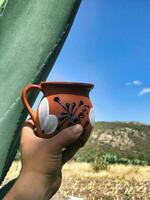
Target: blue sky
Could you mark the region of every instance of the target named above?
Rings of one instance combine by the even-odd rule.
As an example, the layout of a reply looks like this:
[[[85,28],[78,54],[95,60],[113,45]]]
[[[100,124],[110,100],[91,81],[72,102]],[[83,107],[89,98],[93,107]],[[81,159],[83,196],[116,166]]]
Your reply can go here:
[[[63,48],[48,78],[49,81],[69,81],[90,82],[95,84],[95,87],[90,95],[95,109],[96,121],[136,121],[150,123],[150,55],[150,1],[146,0],[121,0],[123,1],[115,0],[83,0],[69,35]]]

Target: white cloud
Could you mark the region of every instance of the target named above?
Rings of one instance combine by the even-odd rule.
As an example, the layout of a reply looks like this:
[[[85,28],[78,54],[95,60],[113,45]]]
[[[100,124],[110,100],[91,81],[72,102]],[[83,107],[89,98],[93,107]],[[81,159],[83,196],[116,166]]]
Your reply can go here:
[[[138,80],[133,80],[133,81],[125,83],[126,86],[134,85],[137,86],[141,86],[142,85],[142,81]]]
[[[150,93],[150,88],[144,88],[139,92],[139,96],[146,95],[144,94]]]
[[[142,84],[142,82],[138,80],[134,80],[133,83],[133,84],[137,86],[141,86]]]

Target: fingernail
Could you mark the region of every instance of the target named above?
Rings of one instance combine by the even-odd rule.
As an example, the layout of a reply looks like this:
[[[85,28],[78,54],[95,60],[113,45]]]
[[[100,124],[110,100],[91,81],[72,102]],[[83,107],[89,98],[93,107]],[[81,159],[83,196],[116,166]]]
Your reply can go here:
[[[73,132],[76,134],[80,134],[79,135],[82,133],[83,129],[81,125],[80,124],[76,124],[73,128]]]

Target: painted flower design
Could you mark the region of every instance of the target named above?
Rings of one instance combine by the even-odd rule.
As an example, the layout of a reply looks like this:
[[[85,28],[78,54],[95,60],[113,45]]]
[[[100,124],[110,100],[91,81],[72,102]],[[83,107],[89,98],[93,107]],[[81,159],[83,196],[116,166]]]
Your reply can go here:
[[[44,131],[45,134],[50,134],[54,132],[57,128],[58,124],[58,121],[56,116],[52,114],[49,114],[49,104],[47,99],[45,96],[45,99],[44,97],[40,103],[38,111],[39,118],[41,130]]]
[[[58,126],[57,130],[61,130],[65,123],[68,127],[79,123],[81,123],[83,126],[83,132],[86,132],[86,130],[89,124],[90,123],[88,118],[86,117],[89,116],[90,106],[85,104],[84,101],[80,100],[80,101],[75,103],[75,102],[70,103],[66,102],[67,103],[62,102],[60,98],[59,97],[55,97],[54,100],[63,110],[60,115],[59,118],[60,122]],[[86,120],[83,125],[82,121],[85,117],[87,120]]]
[[[92,107],[90,110],[90,106],[85,104],[84,103],[81,99],[79,102],[66,103],[62,102],[60,98],[58,97],[54,97],[54,102],[56,103],[61,107],[62,111],[60,114],[59,118],[59,122],[58,124],[58,119],[56,115],[52,114],[50,114],[50,109],[48,100],[45,96],[40,103],[38,111],[40,125],[42,132],[43,130],[45,134],[50,134],[57,130],[57,131],[61,130],[64,126],[67,127],[80,123],[82,123],[82,119],[86,118],[86,121],[84,121],[83,128],[84,132],[85,131],[90,123],[93,127],[95,122],[94,111]]]

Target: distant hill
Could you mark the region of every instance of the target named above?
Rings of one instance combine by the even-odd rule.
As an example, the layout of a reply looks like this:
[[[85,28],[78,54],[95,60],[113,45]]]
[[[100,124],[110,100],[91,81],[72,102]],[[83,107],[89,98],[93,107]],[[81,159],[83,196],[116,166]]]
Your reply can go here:
[[[102,152],[109,153],[119,156],[124,157],[131,159],[150,160],[150,125],[146,125],[142,123],[134,122],[96,122],[94,130],[86,146],[88,147],[97,148]]]

